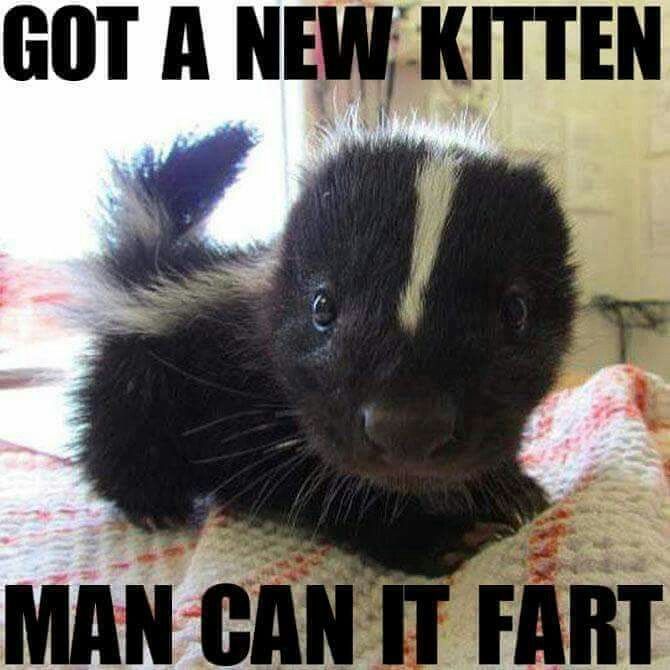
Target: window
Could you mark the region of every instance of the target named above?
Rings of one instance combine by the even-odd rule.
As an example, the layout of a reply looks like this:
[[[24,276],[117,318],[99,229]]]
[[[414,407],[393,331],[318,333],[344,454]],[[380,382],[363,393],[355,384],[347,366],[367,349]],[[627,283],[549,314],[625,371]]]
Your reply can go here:
[[[291,183],[287,166],[300,156],[302,134],[301,87],[273,81],[237,81],[235,73],[235,6],[227,0],[203,0],[199,3],[207,50],[210,79],[205,81],[161,81],[162,62],[171,2],[139,2],[139,22],[129,24],[128,81],[109,81],[106,77],[107,34],[104,24],[97,27],[97,67],[90,79],[75,83],[58,80],[15,82],[0,71],[2,110],[0,121],[0,171],[3,177],[0,218],[0,387],[4,382],[2,438],[61,455],[69,441],[62,385],[52,385],[47,380],[61,369],[70,369],[80,345],[78,338],[65,337],[43,317],[44,292],[58,291],[48,270],[42,272],[45,262],[76,258],[96,248],[93,222],[108,169],[108,154],[127,158],[144,144],[167,146],[177,134],[192,131],[205,132],[227,120],[244,120],[261,130],[264,139],[251,153],[246,170],[211,216],[210,231],[222,240],[235,243],[269,236],[281,228]],[[58,0],[43,0],[38,6],[50,17],[63,3]],[[122,0],[113,0],[107,4],[127,4]],[[96,4],[84,3],[94,11]]]
[[[109,81],[106,77],[106,24],[97,24],[97,68],[89,80],[73,83],[59,80],[16,82],[0,76],[0,98],[4,101],[0,132],[0,165],[4,174],[3,196],[0,200],[0,249],[23,258],[52,260],[78,256],[96,246],[91,222],[107,169],[107,154],[126,157],[146,143],[165,147],[179,132],[206,131],[226,120],[244,120],[256,126],[264,135],[261,143],[251,154],[247,171],[212,215],[211,232],[232,243],[270,235],[280,227],[287,201],[289,152],[295,152],[298,142],[288,147],[289,137],[300,138],[300,90],[286,91],[284,83],[265,81],[235,81],[235,3],[207,0],[199,4],[206,41],[210,80],[161,81],[162,62],[170,2],[141,3],[139,21],[129,24],[129,80]],[[50,0],[39,4],[49,17],[62,3]]]

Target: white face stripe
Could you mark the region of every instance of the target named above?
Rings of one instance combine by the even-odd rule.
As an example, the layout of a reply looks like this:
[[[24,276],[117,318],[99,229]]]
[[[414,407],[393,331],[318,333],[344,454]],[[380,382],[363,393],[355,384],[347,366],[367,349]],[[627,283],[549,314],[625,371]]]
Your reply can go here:
[[[402,328],[409,333],[415,333],[420,323],[424,310],[425,290],[429,283],[449,213],[456,179],[452,165],[445,158],[440,161],[431,158],[418,168],[416,178],[417,206],[410,273],[399,304],[398,317]]]

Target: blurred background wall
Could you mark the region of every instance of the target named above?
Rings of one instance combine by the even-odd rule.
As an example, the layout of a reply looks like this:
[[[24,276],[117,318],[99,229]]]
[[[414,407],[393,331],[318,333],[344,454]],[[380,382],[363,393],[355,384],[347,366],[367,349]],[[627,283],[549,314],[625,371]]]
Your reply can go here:
[[[380,106],[398,114],[413,112],[447,122],[464,114],[488,122],[492,138],[518,156],[540,158],[560,189],[574,231],[576,259],[579,264],[583,309],[579,317],[575,347],[566,367],[571,371],[589,372],[620,360],[619,330],[597,310],[588,306],[594,296],[604,294],[627,300],[649,299],[670,300],[670,46],[664,47],[662,81],[626,81],[580,81],[579,76],[579,32],[574,24],[568,29],[567,81],[545,81],[545,37],[543,24],[525,26],[524,80],[503,82],[501,73],[502,33],[500,23],[494,24],[493,37],[494,76],[492,81],[421,81],[418,61],[420,5],[437,3],[400,2],[393,31],[396,37],[391,53],[395,60],[388,73],[394,82],[319,81],[306,84],[307,127],[344,110],[351,101],[359,103],[362,115],[374,122]],[[635,328],[628,339],[628,359],[635,363],[670,378],[670,338],[666,334]],[[467,12],[461,30],[460,49],[467,68],[471,49],[470,16]],[[616,63],[616,48],[603,52],[602,63]],[[670,32],[670,12],[664,13],[664,35]],[[604,22],[602,31],[615,32],[616,24]],[[654,315],[667,316],[668,309],[655,311]],[[468,4],[510,4],[489,1]]]

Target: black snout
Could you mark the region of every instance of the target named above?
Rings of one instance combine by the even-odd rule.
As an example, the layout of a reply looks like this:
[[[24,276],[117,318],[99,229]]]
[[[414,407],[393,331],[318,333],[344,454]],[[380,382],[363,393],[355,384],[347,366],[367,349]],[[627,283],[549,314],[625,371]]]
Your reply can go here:
[[[456,427],[456,408],[452,400],[442,397],[421,399],[377,400],[364,405],[362,409],[365,431],[369,439],[382,450],[383,456],[388,462],[405,464],[423,462],[440,452],[441,447],[453,439]]]

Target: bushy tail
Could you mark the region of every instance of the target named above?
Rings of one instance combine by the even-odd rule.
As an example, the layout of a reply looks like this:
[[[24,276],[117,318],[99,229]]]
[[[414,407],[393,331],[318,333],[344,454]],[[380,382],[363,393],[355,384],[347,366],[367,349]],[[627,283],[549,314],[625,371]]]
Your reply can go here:
[[[257,140],[255,132],[242,124],[225,124],[203,137],[179,136],[167,150],[159,152],[150,147],[143,148],[129,161],[112,160],[112,180],[102,201],[102,214],[98,223],[101,252],[73,268],[73,302],[66,315],[70,323],[80,327],[93,327],[99,332],[119,332],[138,330],[137,320],[141,314],[143,325],[151,316],[151,311],[147,309],[157,295],[160,282],[178,282],[193,271],[207,269],[215,260],[214,246],[202,234],[203,222],[241,171],[244,159]]]
[[[100,224],[100,236],[106,261],[117,278],[133,283],[144,283],[148,275],[155,274],[160,261],[170,265],[177,259],[171,258],[173,246],[191,237],[237,177],[247,154],[257,141],[255,133],[242,124],[227,124],[219,127],[204,137],[179,136],[168,150],[159,153],[151,147],[144,147],[128,162],[112,160],[112,183],[103,201],[103,214]]]

